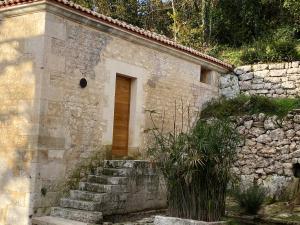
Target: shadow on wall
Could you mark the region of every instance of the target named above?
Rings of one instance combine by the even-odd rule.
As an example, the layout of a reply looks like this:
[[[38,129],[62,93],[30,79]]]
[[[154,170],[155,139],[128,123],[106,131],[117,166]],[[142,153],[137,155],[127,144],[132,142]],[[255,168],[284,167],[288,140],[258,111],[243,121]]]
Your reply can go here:
[[[38,90],[37,79],[39,72],[37,69],[37,65],[33,48],[28,41],[33,38],[36,39],[42,37],[18,37],[17,32],[18,28],[9,28],[1,25],[3,23],[0,19],[0,99],[1,103],[0,108],[0,208],[0,224],[7,225],[5,224],[25,225],[30,224],[30,218],[32,214],[33,202],[35,195],[40,193],[35,186],[36,180],[38,176],[37,172],[39,154],[37,150],[38,134],[38,116],[39,103],[37,101]],[[7,38],[11,34],[8,32],[12,32],[12,37],[17,37],[12,39]]]

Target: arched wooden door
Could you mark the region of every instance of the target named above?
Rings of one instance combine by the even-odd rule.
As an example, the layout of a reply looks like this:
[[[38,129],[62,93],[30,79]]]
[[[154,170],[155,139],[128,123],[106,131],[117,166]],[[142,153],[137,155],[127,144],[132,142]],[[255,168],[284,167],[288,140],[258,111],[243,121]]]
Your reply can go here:
[[[118,75],[116,76],[115,99],[114,119],[113,134],[112,156],[116,158],[117,157],[126,157],[128,154],[128,141],[129,129],[130,107],[131,85],[131,79],[123,76]]]

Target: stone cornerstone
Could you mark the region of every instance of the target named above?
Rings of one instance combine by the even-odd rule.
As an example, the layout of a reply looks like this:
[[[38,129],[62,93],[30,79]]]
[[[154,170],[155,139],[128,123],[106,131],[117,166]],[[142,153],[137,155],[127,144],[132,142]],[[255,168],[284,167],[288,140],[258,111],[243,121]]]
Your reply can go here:
[[[114,101],[116,73],[132,78],[129,129],[129,157],[144,158],[144,150],[147,139],[144,132],[151,124],[146,114],[147,110],[165,111],[166,120],[173,118],[175,100],[180,100],[198,110],[204,102],[218,95],[218,79],[220,73],[227,73],[230,67],[217,60],[175,43],[162,37],[90,11],[65,1],[48,0],[44,1],[10,1],[0,2],[0,97],[1,101],[0,116],[0,225],[29,225],[32,216],[47,214],[50,208],[58,203],[62,184],[73,170],[84,160],[91,157],[96,153],[101,153],[103,158],[110,158],[113,132]],[[209,83],[200,82],[202,68],[209,71]],[[79,82],[81,78],[87,79],[87,88],[80,88]]]

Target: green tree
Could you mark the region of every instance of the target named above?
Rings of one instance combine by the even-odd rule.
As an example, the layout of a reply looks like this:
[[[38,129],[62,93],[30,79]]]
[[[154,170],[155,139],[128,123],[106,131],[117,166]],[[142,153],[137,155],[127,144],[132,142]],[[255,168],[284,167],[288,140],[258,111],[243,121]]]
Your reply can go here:
[[[212,19],[212,0],[202,0],[202,18],[203,36],[203,40],[205,44],[209,44],[211,35]]]
[[[290,14],[293,16],[293,20],[292,21],[294,22],[296,30],[300,33],[300,5],[300,1],[298,0],[285,0],[284,3],[284,7],[289,10]],[[299,33],[299,37],[300,37],[300,35]]]
[[[219,56],[218,46],[222,46],[219,49],[232,49],[243,48],[254,45],[261,40],[272,40],[276,30],[283,28],[287,28],[294,33],[291,41],[295,43],[295,37],[300,38],[300,0],[73,0],[77,3],[111,17],[122,20],[129,23],[167,36],[182,44],[201,50],[206,51],[210,49],[214,50],[215,56]],[[259,61],[255,49],[254,54],[249,54],[254,56],[254,61]],[[291,58],[288,54],[274,59]],[[280,48],[284,50],[281,44]],[[269,57],[262,57],[266,59]]]
[[[156,32],[160,34],[163,34],[167,36],[172,37],[172,31],[170,28],[170,24],[172,24],[172,18],[169,16],[172,12],[171,2],[167,2],[160,0],[143,0],[138,2],[140,2],[140,9],[139,16],[141,17],[142,25],[143,28]]]

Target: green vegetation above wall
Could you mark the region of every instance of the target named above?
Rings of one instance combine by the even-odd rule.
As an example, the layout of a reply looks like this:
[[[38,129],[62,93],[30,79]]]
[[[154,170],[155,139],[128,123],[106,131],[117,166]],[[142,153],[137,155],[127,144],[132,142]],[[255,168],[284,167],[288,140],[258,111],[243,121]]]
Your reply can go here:
[[[291,99],[293,98],[269,98],[261,96],[249,96],[241,95],[237,97],[232,99],[227,99],[223,98],[211,101],[206,106],[201,113],[201,118],[205,118],[214,117],[222,119],[222,118],[226,118],[232,116],[252,115],[253,114],[264,113],[268,115],[275,115],[282,118],[288,114],[288,112],[294,109],[300,108],[300,98]]]
[[[235,64],[240,64],[262,62],[287,61],[300,59],[300,5],[299,0],[184,0],[74,0],[75,2],[104,14],[164,35],[174,39],[178,42],[191,47],[201,50]]]
[[[244,44],[240,47],[232,47],[221,45],[217,45],[210,49],[208,53],[225,61],[228,61],[235,65],[254,64],[260,62],[273,62],[292,61],[296,61],[300,60],[300,41],[295,38],[294,37],[293,29],[289,27],[281,27],[265,35],[250,43]]]

